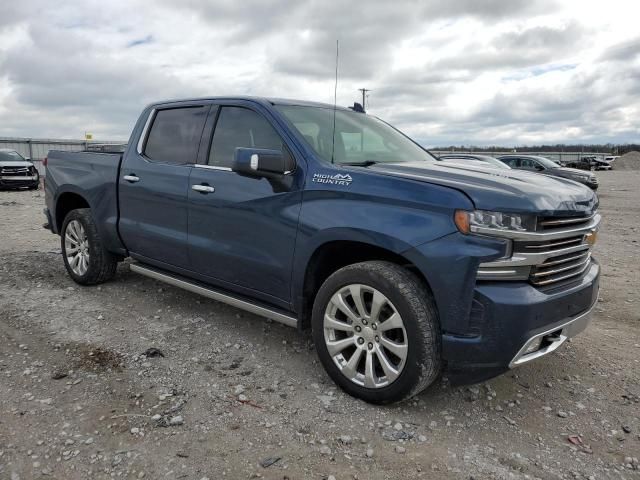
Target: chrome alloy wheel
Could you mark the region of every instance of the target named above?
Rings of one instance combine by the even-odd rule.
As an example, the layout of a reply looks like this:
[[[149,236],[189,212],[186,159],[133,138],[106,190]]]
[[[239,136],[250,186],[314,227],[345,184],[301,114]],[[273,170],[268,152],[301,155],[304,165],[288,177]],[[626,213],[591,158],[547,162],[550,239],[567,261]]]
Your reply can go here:
[[[65,231],[65,254],[69,266],[74,273],[79,276],[83,276],[88,270],[90,257],[88,237],[84,228],[80,222],[76,220],[72,220],[68,224]]]
[[[402,318],[390,300],[383,294],[374,288],[361,284],[352,284],[341,288],[331,298],[326,308],[323,322],[325,343],[329,354],[341,372],[355,384],[368,388],[380,388],[390,385],[401,374],[406,362],[408,350],[408,339]]]

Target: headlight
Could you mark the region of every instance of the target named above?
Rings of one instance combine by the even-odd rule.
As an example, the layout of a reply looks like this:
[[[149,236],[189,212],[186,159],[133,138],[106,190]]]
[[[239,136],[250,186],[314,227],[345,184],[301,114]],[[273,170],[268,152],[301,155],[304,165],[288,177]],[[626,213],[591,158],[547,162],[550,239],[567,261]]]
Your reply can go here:
[[[590,178],[588,176],[584,175],[575,175],[571,177],[572,179],[580,181],[586,181]]]
[[[501,233],[535,231],[535,216],[479,210],[472,211],[456,210],[454,218],[455,223],[461,233],[466,234],[474,233],[500,236]]]

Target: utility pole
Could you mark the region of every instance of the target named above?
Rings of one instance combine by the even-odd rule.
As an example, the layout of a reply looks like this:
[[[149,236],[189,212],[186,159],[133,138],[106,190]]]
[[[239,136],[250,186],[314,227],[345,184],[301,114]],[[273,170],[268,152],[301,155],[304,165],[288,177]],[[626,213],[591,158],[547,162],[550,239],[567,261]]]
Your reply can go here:
[[[359,88],[361,89],[357,89],[362,93],[362,106],[365,111],[366,111],[365,101],[366,97],[366,93],[372,91],[369,89],[363,88]]]

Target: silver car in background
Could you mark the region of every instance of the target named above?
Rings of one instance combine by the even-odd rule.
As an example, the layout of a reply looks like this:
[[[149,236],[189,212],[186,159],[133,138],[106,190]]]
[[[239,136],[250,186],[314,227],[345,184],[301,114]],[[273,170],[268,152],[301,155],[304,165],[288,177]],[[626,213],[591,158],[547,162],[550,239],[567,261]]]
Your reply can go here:
[[[39,188],[40,177],[37,169],[33,163],[14,150],[8,149],[0,149],[0,189],[11,189],[26,188],[34,190]]]

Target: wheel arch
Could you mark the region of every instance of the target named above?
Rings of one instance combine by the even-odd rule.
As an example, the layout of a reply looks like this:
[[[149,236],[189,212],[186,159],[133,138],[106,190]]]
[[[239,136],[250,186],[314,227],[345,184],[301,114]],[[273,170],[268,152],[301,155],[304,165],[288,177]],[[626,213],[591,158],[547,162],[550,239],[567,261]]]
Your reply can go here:
[[[90,204],[82,194],[74,191],[67,191],[60,194],[56,202],[55,213],[54,218],[56,230],[57,232],[61,232],[62,225],[66,216],[67,216],[70,211],[81,208],[91,208]]]
[[[334,272],[345,266],[366,261],[379,260],[387,261],[404,267],[416,274],[430,291],[430,284],[419,268],[401,253],[410,247],[394,239],[387,241],[373,241],[369,238],[361,238],[357,236],[346,239],[331,238],[317,244],[310,248],[304,260],[299,260],[305,267],[298,269],[298,274],[293,277],[294,290],[293,294],[294,306],[300,320],[300,328],[308,328],[310,324],[311,313],[315,296],[322,283]]]

